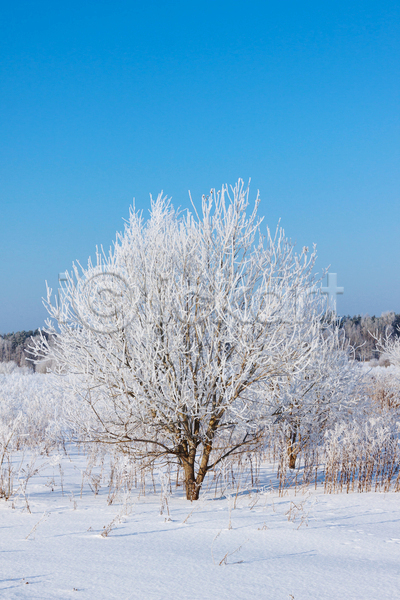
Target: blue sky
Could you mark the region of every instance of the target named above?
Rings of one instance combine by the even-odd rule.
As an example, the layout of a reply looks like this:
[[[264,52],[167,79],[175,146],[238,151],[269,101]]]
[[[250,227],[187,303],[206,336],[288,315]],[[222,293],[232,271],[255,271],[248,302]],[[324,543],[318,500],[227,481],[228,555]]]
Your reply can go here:
[[[161,190],[172,197],[174,206],[189,207],[188,189],[196,202],[213,187],[251,177],[253,198],[260,189],[260,212],[272,229],[280,218],[287,235],[301,246],[317,243],[319,271],[330,264],[346,294],[338,299],[338,314],[378,314],[386,310],[400,311],[400,140],[399,129],[400,83],[400,4],[388,1],[332,2],[285,1],[121,2],[16,2],[2,2],[0,45],[0,333],[42,326],[46,313],[41,303],[46,281],[56,289],[58,274],[78,259],[85,264],[97,245],[109,247],[127,215],[134,196],[138,208],[148,209],[150,192],[155,196]]]

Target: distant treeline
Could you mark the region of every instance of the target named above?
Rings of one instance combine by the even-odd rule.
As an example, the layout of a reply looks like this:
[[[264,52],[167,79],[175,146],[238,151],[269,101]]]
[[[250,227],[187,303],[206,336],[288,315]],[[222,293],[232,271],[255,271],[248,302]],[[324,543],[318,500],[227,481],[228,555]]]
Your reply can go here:
[[[380,353],[378,352],[376,338],[383,338],[387,335],[400,336],[400,315],[393,312],[385,312],[379,317],[366,315],[362,316],[348,316],[342,317],[340,322],[341,326],[344,330],[346,338],[355,350],[355,359],[362,361],[368,361],[380,358]],[[30,355],[28,349],[29,346],[32,342],[32,337],[36,339],[39,335],[39,329],[34,330],[17,332],[0,335],[0,362],[6,362],[13,361],[19,366],[42,371],[42,369],[29,360]],[[381,357],[381,362],[385,360]]]
[[[344,330],[347,339],[355,351],[355,359],[362,361],[369,361],[375,359],[379,359],[384,362],[385,358],[381,356],[377,348],[377,343],[376,338],[384,338],[388,335],[396,336],[400,336],[400,315],[393,312],[385,312],[379,317],[366,315],[362,316],[347,316],[341,318],[341,326]]]
[[[28,367],[35,371],[36,369],[36,365],[28,359],[32,358],[28,351],[28,347],[32,344],[32,338],[39,338],[39,329],[36,330],[22,331],[0,335],[0,362],[8,362],[12,361],[21,367]]]

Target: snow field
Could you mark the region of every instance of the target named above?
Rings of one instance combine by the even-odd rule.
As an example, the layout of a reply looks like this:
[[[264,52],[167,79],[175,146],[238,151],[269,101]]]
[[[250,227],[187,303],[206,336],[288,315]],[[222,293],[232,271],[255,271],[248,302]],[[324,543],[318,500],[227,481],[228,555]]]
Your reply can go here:
[[[82,471],[86,468],[86,457],[75,452],[61,458],[61,467],[48,465],[30,480],[28,487],[29,514],[22,496],[0,503],[0,590],[2,598],[59,599],[77,598],[86,599],[213,600],[261,598],[271,600],[341,599],[368,600],[399,598],[400,508],[397,493],[323,494],[322,490],[289,491],[281,498],[275,491],[245,492],[235,497],[213,498],[213,494],[205,495],[197,502],[190,503],[175,493],[170,496],[162,514],[160,494],[121,496],[115,504],[107,505],[107,490],[101,488],[96,496],[85,483],[81,496]],[[108,528],[108,536],[101,535]]]

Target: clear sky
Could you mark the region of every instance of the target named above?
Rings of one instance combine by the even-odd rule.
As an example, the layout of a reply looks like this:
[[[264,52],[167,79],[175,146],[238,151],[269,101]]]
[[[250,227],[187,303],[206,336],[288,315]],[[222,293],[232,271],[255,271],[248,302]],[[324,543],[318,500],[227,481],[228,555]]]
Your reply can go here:
[[[213,187],[251,177],[252,198],[259,188],[261,196],[260,212],[273,229],[280,218],[287,235],[301,246],[317,243],[319,270],[330,264],[346,294],[338,299],[338,314],[378,314],[386,310],[400,311],[400,140],[399,129],[400,89],[400,5],[398,0],[324,1],[157,1],[36,2],[15,0],[2,2],[0,34],[0,333],[42,327],[46,313],[41,303],[46,281],[57,289],[57,273],[69,269],[76,258],[85,264],[97,245],[109,247],[127,215],[134,196],[138,208],[148,209],[149,195],[164,190],[176,206],[187,207],[189,188],[196,202]]]

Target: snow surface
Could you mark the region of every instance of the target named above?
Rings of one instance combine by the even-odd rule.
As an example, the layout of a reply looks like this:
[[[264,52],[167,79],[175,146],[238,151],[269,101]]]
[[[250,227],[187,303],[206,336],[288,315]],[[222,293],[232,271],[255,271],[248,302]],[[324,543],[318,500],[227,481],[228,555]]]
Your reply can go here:
[[[82,455],[61,456],[63,492],[59,467],[47,465],[28,484],[30,514],[22,497],[8,501],[0,500],[0,598],[58,599],[181,600],[244,600],[251,599],[284,600],[326,599],[371,600],[400,598],[400,495],[395,493],[375,493],[326,495],[321,488],[295,492],[279,497],[276,491],[248,492],[238,494],[234,508],[234,497],[213,498],[213,493],[192,504],[175,492],[168,498],[169,516],[166,507],[161,515],[161,494],[133,495],[108,506],[106,489],[95,495],[85,483],[81,497],[81,473],[86,464]],[[106,538],[100,535],[115,518],[114,527]]]

